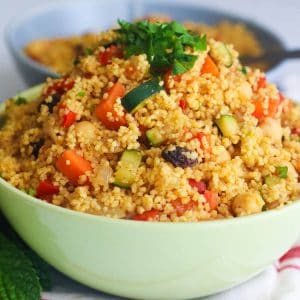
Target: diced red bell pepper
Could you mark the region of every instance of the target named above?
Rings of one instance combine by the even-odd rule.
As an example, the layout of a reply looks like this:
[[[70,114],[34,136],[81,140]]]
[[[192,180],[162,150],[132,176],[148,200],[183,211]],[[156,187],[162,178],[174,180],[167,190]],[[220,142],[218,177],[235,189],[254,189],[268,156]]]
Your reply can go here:
[[[293,128],[291,131],[292,134],[300,136],[300,128]]]
[[[255,88],[254,92],[257,92],[259,89],[267,87],[266,86],[266,82],[267,84],[266,78],[263,76],[258,79],[256,89]]]
[[[204,196],[209,204],[211,209],[212,210],[216,209],[218,204],[217,202],[218,194],[216,192],[212,192],[212,191],[207,190],[204,192]]]
[[[64,115],[63,116],[62,123],[61,125],[65,128],[69,128],[76,120],[76,116],[77,116],[75,112],[70,111]]]
[[[205,183],[206,182],[201,181],[197,181],[194,179],[190,179],[189,180],[188,179],[190,186],[197,189],[198,193],[202,194],[206,191],[207,187]]]
[[[169,69],[165,74],[163,78],[164,78],[164,86],[166,91],[168,92],[170,91],[170,87],[169,82],[170,78],[172,77],[175,82],[180,82],[181,80],[181,76],[180,74],[176,75],[172,75],[172,69]]]
[[[176,210],[177,216],[182,216],[186,211],[191,210],[199,205],[198,204],[196,201],[192,200],[185,204],[182,203],[181,199],[177,199],[172,201],[171,202],[171,203],[175,210]]]
[[[50,95],[54,93],[62,93],[69,90],[73,88],[74,84],[74,80],[68,77],[64,77],[60,79],[58,79],[51,84],[47,89],[45,93],[46,96]]]
[[[187,102],[183,99],[182,98],[179,102],[179,105],[183,111],[185,110],[187,106]]]
[[[105,49],[105,51],[99,53],[99,60],[101,64],[102,65],[106,65],[112,63],[112,58],[114,57],[121,58],[123,57],[123,53],[122,49],[121,49],[117,46],[113,44],[114,45],[112,45]]]
[[[37,192],[36,194],[37,198],[40,198],[44,200],[49,200],[49,196],[52,196],[58,193],[59,192],[59,188],[56,186],[54,186],[52,182],[48,180],[46,180],[40,182],[37,188]]]
[[[157,220],[158,219],[159,211],[155,209],[153,209],[149,211],[145,211],[144,213],[135,215],[132,219],[132,220],[141,221]]]

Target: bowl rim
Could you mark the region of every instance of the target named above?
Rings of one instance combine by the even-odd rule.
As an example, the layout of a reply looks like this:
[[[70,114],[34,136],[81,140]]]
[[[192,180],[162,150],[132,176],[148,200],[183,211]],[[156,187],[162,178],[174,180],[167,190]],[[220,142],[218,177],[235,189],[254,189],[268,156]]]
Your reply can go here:
[[[53,1],[40,4],[28,10],[20,15],[11,18],[4,29],[4,37],[6,44],[11,52],[22,61],[23,64],[27,64],[32,68],[47,76],[56,78],[61,76],[49,68],[40,63],[35,61],[23,53],[23,48],[16,47],[12,37],[15,30],[21,26],[24,22],[28,22],[33,17],[58,7],[64,6],[68,6],[75,3],[80,5],[85,4],[99,4],[99,0],[65,0],[62,2],[58,0],[53,0]],[[179,0],[173,0],[171,3],[172,7],[176,7],[179,9],[183,7],[188,7],[213,13],[220,15],[224,15],[224,18],[228,18],[235,22],[241,22],[251,27],[256,28],[263,32],[273,39],[282,49],[286,49],[286,45],[280,37],[266,26],[256,20],[254,21],[237,13],[232,13],[226,10],[218,9],[205,5],[199,4],[195,2],[191,2],[183,3]],[[146,3],[146,0],[127,0],[129,5],[139,7],[142,3]],[[169,0],[152,0],[150,4],[166,5],[170,5]],[[283,62],[279,62],[266,72],[272,71],[283,63]],[[116,3],[120,2],[117,0],[109,0]]]

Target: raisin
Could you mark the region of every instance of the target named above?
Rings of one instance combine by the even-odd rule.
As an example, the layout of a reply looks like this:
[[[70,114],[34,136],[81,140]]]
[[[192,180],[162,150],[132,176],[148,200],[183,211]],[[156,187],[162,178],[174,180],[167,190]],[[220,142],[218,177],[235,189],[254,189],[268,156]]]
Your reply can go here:
[[[61,94],[60,93],[56,93],[52,95],[51,94],[52,100],[51,102],[47,102],[44,100],[40,103],[39,107],[39,111],[41,111],[41,106],[43,105],[47,106],[50,113],[53,113],[54,107],[59,103],[61,98]]]
[[[44,139],[39,139],[39,140],[30,144],[32,147],[32,154],[35,158],[36,159],[38,158],[39,154],[39,152],[42,146],[44,145],[45,141]]]
[[[166,160],[170,162],[175,166],[177,166],[183,168],[195,166],[198,162],[197,154],[183,147],[177,146],[169,146],[168,148],[164,149],[162,153],[162,157]]]

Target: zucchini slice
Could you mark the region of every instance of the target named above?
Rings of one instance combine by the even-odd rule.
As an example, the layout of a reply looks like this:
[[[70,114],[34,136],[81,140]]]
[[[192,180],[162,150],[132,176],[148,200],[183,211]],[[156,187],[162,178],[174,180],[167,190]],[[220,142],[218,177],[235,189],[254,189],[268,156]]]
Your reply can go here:
[[[146,131],[146,136],[151,146],[159,146],[164,140],[164,139],[159,130],[159,129],[154,127]]]
[[[239,130],[239,126],[236,119],[231,115],[222,115],[221,117],[215,120],[215,123],[218,127],[222,133],[224,137],[230,137],[234,135],[238,134]]]
[[[134,112],[137,108],[141,106],[142,104],[146,99],[162,90],[163,88],[164,87],[160,86],[159,81],[156,77],[152,79],[147,81],[133,89],[124,96],[121,100],[121,102],[123,106],[126,110],[128,112]]]
[[[140,151],[136,150],[125,150],[122,155],[117,167],[117,169],[115,173],[115,178],[114,185],[115,185],[122,188],[130,188],[136,178],[136,175],[137,171],[142,159],[142,155]]]
[[[280,183],[281,182],[279,177],[269,175],[264,178],[264,183],[266,184],[270,187],[271,187]]]

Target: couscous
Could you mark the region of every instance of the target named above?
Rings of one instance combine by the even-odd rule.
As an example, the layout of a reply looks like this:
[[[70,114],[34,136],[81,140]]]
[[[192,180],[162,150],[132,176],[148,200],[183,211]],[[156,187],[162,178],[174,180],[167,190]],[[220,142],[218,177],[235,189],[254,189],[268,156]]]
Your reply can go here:
[[[264,73],[241,65],[237,53],[231,45],[189,32],[178,22],[149,24],[146,20],[135,23],[120,22],[120,28],[99,34],[99,46],[91,52],[83,54],[72,71],[61,79],[48,79],[39,98],[29,103],[23,98],[11,99],[6,102],[6,121],[0,132],[0,173],[2,177],[16,187],[40,199],[59,206],[86,213],[110,217],[147,221],[180,222],[208,220],[243,216],[281,207],[299,197],[298,171],[300,173],[300,107],[283,96],[275,86],[267,81]]]

